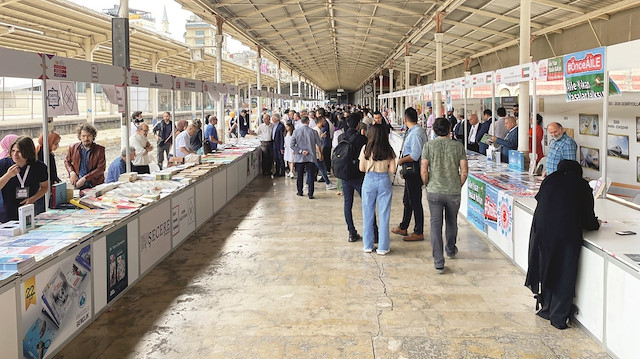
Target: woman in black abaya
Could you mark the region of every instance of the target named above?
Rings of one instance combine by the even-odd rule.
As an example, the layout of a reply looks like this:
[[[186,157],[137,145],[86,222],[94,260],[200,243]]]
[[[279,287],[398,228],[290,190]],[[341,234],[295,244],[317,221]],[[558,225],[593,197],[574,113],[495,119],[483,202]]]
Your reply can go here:
[[[545,178],[536,197],[538,203],[534,214],[530,237],[529,254],[529,265],[525,286],[529,287],[537,300],[536,310],[541,303],[542,309],[536,314],[550,321],[553,326],[559,329],[567,329],[567,320],[571,317],[577,275],[579,255],[583,239],[582,230],[597,230],[601,224],[594,213],[594,201],[591,188],[582,177],[582,169],[578,162],[570,160],[563,160],[559,163],[557,171]]]

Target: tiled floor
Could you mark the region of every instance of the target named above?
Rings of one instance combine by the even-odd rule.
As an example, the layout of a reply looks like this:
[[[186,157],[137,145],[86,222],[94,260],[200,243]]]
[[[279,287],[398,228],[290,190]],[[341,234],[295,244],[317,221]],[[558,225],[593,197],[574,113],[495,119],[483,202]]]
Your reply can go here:
[[[455,358],[608,358],[601,348],[580,329],[557,330],[534,314],[534,298],[523,285],[524,275],[497,250],[475,232],[464,219],[459,219],[459,253],[455,260],[447,260],[447,274],[439,275],[434,272],[429,241],[406,243],[392,233],[391,253],[386,256],[363,253],[362,242],[349,243],[343,217],[342,197],[324,189],[324,184],[316,185],[316,200],[295,196],[295,180],[259,177],[193,237],[139,282],[121,299],[59,353],[57,358]],[[402,187],[395,187],[391,223],[395,226],[401,219]],[[357,197],[354,208],[354,216],[361,233],[360,201]]]

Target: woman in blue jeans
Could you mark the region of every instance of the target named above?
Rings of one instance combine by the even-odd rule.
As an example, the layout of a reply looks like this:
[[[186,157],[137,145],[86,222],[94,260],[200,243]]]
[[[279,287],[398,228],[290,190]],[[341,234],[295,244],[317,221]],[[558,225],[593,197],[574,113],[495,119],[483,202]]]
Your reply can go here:
[[[392,187],[389,175],[395,173],[396,166],[395,153],[389,142],[389,136],[382,124],[373,124],[369,130],[367,143],[362,149],[359,156],[359,170],[366,173],[362,187],[363,235],[364,252],[371,253],[374,249],[375,208],[377,203],[379,223],[378,229],[379,237],[379,247],[376,254],[383,255],[388,253],[390,249],[389,225],[392,193]]]

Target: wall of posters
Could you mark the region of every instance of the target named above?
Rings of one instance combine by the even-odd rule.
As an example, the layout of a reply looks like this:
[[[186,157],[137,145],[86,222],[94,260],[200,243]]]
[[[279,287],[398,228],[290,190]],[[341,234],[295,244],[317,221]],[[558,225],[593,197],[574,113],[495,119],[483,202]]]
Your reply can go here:
[[[467,215],[467,219],[479,229],[486,233],[484,204],[485,198],[485,184],[483,181],[479,180],[472,176],[469,176],[467,181],[468,185],[468,196]]]
[[[171,200],[166,200],[158,205],[142,213],[140,217],[140,266],[141,274],[145,272],[171,250]]]
[[[509,241],[513,240],[512,234],[513,230],[513,199],[514,198],[502,191],[500,191],[498,195],[498,224],[500,235],[505,239]]]
[[[22,314],[23,339],[22,343],[23,357],[30,359],[38,359],[51,357],[50,353],[54,352],[62,343],[88,323],[92,315],[91,282],[91,245],[87,245],[72,252],[65,258],[21,284],[20,302]]]
[[[128,269],[127,226],[123,226],[106,236],[107,280],[107,302],[109,302],[120,294],[128,285]]]
[[[497,210],[498,196],[498,189],[490,185],[486,185],[485,190],[486,194],[485,195],[484,210],[485,210],[484,214],[486,225],[490,228],[497,230],[498,208]]]

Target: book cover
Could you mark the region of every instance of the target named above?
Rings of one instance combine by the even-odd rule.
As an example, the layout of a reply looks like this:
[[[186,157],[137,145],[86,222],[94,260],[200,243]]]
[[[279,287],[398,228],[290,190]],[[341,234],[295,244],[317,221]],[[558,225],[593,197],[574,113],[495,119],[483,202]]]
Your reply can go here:
[[[52,341],[58,332],[58,328],[47,318],[39,315],[33,323],[23,338],[23,353],[25,358],[32,359],[40,359],[44,357]]]
[[[52,201],[52,207],[55,208],[59,206],[60,204],[67,203],[67,189],[66,182],[61,182],[52,185],[52,191],[51,195]]]
[[[88,245],[81,249],[79,253],[76,257],[76,261],[90,271],[91,269],[91,250],[90,245]]]
[[[47,285],[43,288],[42,300],[52,317],[58,325],[63,321],[66,314],[71,307],[73,301],[74,293],[72,288],[67,281],[66,276],[58,269]]]
[[[18,215],[20,226],[22,233],[26,233],[31,230],[35,228],[35,208],[33,204],[28,204],[18,208]]]

